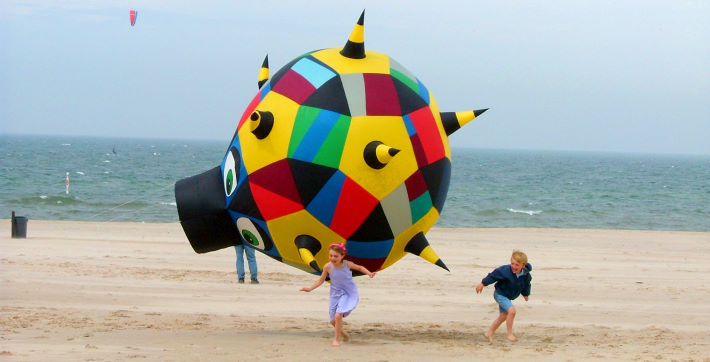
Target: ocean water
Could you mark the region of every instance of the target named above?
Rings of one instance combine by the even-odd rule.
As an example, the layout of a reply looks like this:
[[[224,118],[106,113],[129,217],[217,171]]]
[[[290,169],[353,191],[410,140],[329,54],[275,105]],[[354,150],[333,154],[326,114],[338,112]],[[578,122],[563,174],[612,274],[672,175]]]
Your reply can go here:
[[[535,227],[710,231],[710,156],[702,156],[487,150],[454,148],[452,152],[453,160],[451,183],[445,207],[437,227]],[[178,218],[173,191],[176,180],[199,173],[219,165],[229,141],[194,141],[2,135],[0,139],[0,218],[9,218],[13,209],[19,215],[34,219],[101,221],[175,222]],[[65,182],[68,172],[70,183],[67,195]]]

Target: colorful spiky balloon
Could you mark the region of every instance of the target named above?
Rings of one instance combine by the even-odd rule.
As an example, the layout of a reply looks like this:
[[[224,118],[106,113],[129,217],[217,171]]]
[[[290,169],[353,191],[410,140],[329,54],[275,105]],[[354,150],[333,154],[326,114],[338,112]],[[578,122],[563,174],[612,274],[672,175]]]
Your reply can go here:
[[[347,258],[373,271],[383,269],[400,260],[408,251],[448,270],[423,236],[434,224],[441,213],[449,186],[451,159],[448,136],[486,110],[440,113],[434,98],[421,81],[387,55],[364,49],[364,11],[344,47],[309,52],[288,63],[269,80],[268,59],[264,60],[258,79],[259,91],[245,110],[221,165],[204,173],[176,182],[175,193],[180,221],[194,251],[202,253],[244,243],[275,259],[311,273],[319,274],[328,260],[328,245],[335,242],[346,242]]]

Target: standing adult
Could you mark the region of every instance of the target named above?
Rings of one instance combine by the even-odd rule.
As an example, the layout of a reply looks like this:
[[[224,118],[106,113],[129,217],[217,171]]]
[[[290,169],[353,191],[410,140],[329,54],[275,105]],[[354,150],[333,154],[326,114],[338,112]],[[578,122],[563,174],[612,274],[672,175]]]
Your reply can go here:
[[[238,282],[243,284],[245,281],[244,254],[246,254],[250,275],[251,280],[251,284],[259,284],[258,278],[258,274],[256,258],[254,249],[251,247],[247,247],[242,244],[238,245],[235,245],[236,253],[236,265],[238,280]]]

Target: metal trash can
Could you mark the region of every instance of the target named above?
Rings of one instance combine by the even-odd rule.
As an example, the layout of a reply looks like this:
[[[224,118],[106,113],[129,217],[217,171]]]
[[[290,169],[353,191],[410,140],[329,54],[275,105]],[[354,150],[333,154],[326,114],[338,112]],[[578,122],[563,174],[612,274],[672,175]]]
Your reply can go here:
[[[12,214],[11,227],[11,238],[26,238],[28,218],[23,216],[15,216],[15,212],[13,210]]]

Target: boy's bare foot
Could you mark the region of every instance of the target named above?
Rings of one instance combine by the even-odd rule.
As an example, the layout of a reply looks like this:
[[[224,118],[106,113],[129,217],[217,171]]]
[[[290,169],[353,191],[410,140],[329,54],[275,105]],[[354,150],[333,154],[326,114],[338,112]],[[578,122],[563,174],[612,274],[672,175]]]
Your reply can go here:
[[[512,342],[517,342],[518,339],[517,338],[514,334],[508,334],[507,337],[508,340]]]
[[[492,335],[492,333],[488,332],[484,333],[484,336],[488,339],[489,343],[493,344],[494,343]]]

